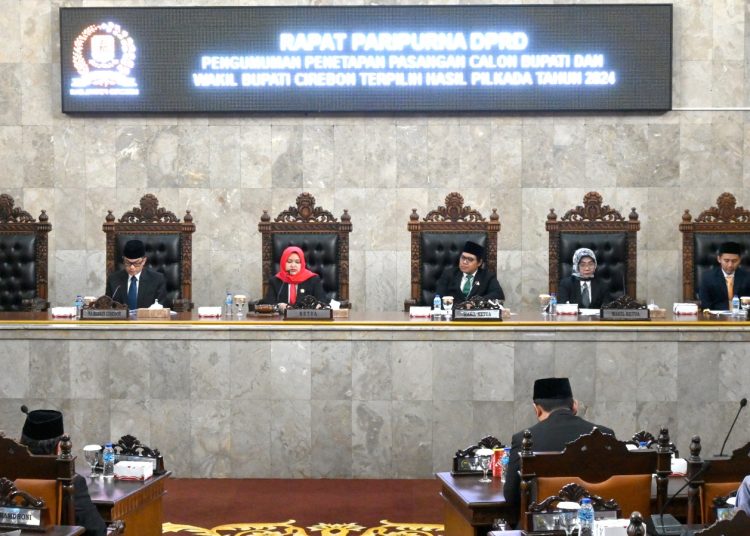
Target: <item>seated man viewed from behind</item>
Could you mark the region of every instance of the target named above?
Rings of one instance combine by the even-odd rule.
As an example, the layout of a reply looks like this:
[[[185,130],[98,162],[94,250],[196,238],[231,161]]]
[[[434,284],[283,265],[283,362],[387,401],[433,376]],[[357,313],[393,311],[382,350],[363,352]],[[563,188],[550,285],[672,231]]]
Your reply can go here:
[[[557,302],[562,304],[567,303],[576,303],[582,308],[600,309],[603,305],[610,303],[614,299],[607,288],[603,281],[595,279],[595,274],[597,267],[597,262],[594,252],[587,248],[579,248],[574,253],[572,261],[573,265],[573,274],[562,279],[558,286]]]
[[[702,309],[721,310],[730,310],[733,296],[750,296],[750,274],[740,266],[741,256],[741,245],[735,242],[725,242],[720,245],[717,257],[718,266],[705,273],[701,279],[699,290],[699,295]]]
[[[495,273],[489,271],[485,266],[485,249],[480,245],[472,241],[467,241],[464,245],[458,261],[458,265],[453,267],[446,267],[437,283],[436,294],[442,296],[452,296],[456,304],[462,302],[469,298],[476,296],[481,296],[488,299],[504,300],[505,296]]]
[[[743,511],[750,516],[750,474],[743,479],[743,480],[737,493],[736,500],[736,508]]]
[[[533,388],[533,405],[538,423],[529,428],[532,434],[534,451],[562,451],[568,443],[585,434],[590,433],[595,426],[603,433],[615,435],[611,429],[596,425],[577,416],[578,403],[573,397],[571,386],[568,378],[546,378],[535,380]],[[520,454],[523,431],[512,435],[510,457],[504,490],[504,494],[509,513],[519,516],[520,500]]]
[[[277,304],[281,310],[285,309],[287,305],[294,304],[305,296],[310,295],[323,302],[328,302],[320,277],[315,273],[307,269],[304,254],[300,247],[290,246],[285,249],[281,255],[279,272],[269,279],[267,292],[262,302],[266,304]]]
[[[55,410],[40,410],[30,411],[25,405],[20,408],[27,416],[22,431],[20,443],[26,446],[33,455],[58,455],[60,451],[59,443],[64,434],[63,419],[62,413]],[[86,529],[85,536],[105,536],[107,531],[105,523],[90,498],[86,481],[82,476],[77,474],[73,477],[75,517],[76,525],[82,526]]]
[[[163,274],[146,266],[147,260],[145,245],[141,240],[129,240],[125,245],[122,253],[124,268],[114,272],[108,277],[106,285],[106,295],[119,302],[127,304],[129,310],[141,308],[148,308],[157,301],[166,308],[172,305],[167,303],[166,281]]]

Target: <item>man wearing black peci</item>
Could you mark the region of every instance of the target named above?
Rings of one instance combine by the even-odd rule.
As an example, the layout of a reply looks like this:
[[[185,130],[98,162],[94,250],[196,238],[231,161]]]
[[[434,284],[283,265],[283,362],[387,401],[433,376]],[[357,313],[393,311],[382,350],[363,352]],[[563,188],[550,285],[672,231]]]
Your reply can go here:
[[[63,419],[62,413],[55,410],[38,410],[30,411],[25,405],[20,408],[26,415],[26,420],[23,427],[20,443],[26,446],[33,455],[46,455],[59,454],[60,442],[64,434]],[[75,512],[75,524],[86,528],[85,536],[105,536],[107,532],[106,524],[91,500],[86,481],[82,476],[75,474],[73,479],[74,491],[73,499]]]
[[[750,274],[740,266],[741,258],[741,245],[735,242],[725,242],[720,245],[717,257],[718,266],[703,275],[700,282],[699,293],[702,309],[721,310],[730,310],[733,296],[750,296]]]
[[[603,433],[615,435],[611,429],[594,424],[578,416],[578,402],[573,398],[572,389],[568,378],[543,378],[535,381],[533,388],[533,405],[538,423],[529,428],[532,434],[534,451],[562,451],[568,443],[585,434],[590,433],[595,426]],[[509,513],[514,516],[519,514],[520,502],[520,454],[523,431],[512,435],[510,458],[504,486],[504,494]]]
[[[485,268],[485,251],[482,246],[472,241],[467,241],[464,245],[458,261],[458,265],[453,267],[446,267],[437,283],[436,294],[443,296],[452,296],[457,304],[477,295],[489,299],[505,300],[504,294],[496,275]]]
[[[113,273],[108,277],[106,287],[106,295],[118,302],[127,304],[129,310],[141,308],[149,308],[156,300],[165,307],[169,307],[167,300],[166,281],[163,274],[146,266],[147,260],[145,246],[141,240],[129,240],[125,245],[122,253],[124,268]]]

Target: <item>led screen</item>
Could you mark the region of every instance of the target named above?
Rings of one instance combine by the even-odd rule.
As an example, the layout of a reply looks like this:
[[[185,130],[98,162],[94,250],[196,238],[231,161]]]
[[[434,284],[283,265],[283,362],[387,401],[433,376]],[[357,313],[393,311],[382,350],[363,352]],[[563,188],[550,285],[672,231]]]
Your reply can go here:
[[[671,109],[672,6],[667,4],[617,5],[392,6],[336,7],[60,8],[62,112],[198,113],[205,112],[284,112],[307,113],[579,111],[662,111]]]

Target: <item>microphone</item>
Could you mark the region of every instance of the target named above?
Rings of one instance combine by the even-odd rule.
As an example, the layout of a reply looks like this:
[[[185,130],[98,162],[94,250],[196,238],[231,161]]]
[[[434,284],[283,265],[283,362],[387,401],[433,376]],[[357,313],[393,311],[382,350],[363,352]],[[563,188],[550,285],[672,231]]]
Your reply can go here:
[[[654,529],[654,533],[658,536],[678,535],[682,534],[682,524],[671,514],[665,514],[666,509],[683,490],[706,472],[711,467],[711,461],[707,460],[702,463],[701,468],[680,487],[675,493],[670,496],[656,515],[651,515],[651,519]]]
[[[718,457],[722,457],[725,456],[723,453],[725,447],[731,433],[737,421],[741,411],[747,404],[747,398],[742,398],[740,402],[740,406],[732,424],[728,432],[722,445],[721,450]]]
[[[114,291],[110,297],[113,301],[115,301],[115,297],[117,293],[117,292],[121,287],[122,286],[121,284],[117,286]]]

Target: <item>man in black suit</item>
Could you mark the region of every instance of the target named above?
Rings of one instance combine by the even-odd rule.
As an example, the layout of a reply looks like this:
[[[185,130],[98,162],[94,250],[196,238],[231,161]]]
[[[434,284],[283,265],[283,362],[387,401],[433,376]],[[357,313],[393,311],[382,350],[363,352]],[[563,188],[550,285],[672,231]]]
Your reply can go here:
[[[602,281],[595,278],[595,273],[597,266],[597,262],[594,252],[587,248],[580,248],[574,252],[573,261],[573,274],[560,280],[558,287],[557,303],[576,303],[582,308],[598,309],[614,300],[607,287]]]
[[[64,433],[62,412],[54,410],[39,410],[29,411],[25,405],[20,408],[26,415],[26,420],[22,432],[20,443],[26,446],[33,455],[44,455],[59,454],[59,444]],[[105,536],[107,532],[106,524],[91,500],[86,481],[82,476],[75,474],[73,478],[74,492],[73,498],[75,514],[75,524],[84,527],[86,536]]]
[[[715,310],[731,310],[731,301],[734,296],[750,296],[750,274],[740,267],[741,255],[741,245],[735,242],[725,242],[720,245],[717,259],[718,265],[702,276],[699,291],[701,308]]]
[[[445,268],[437,284],[436,293],[441,296],[452,296],[457,304],[477,295],[489,299],[505,300],[504,294],[495,273],[489,272],[484,266],[484,247],[472,241],[466,241],[459,258],[458,266]]]
[[[568,378],[544,378],[535,381],[533,389],[533,405],[538,423],[529,428],[532,434],[534,451],[561,451],[565,449],[566,444],[575,440],[581,435],[590,433],[595,426],[604,433],[615,435],[611,429],[596,425],[577,416],[578,403],[573,397],[571,386]],[[504,486],[504,495],[508,507],[507,512],[513,516],[519,515],[520,501],[520,454],[523,431],[512,435],[510,458]],[[514,524],[519,519],[514,518]]]
[[[129,309],[147,308],[153,304],[156,300],[165,307],[169,307],[167,300],[166,281],[163,274],[146,266],[147,260],[145,246],[141,240],[129,240],[123,248],[123,261],[125,268],[112,273],[107,279],[106,294],[116,301],[127,304]]]

